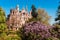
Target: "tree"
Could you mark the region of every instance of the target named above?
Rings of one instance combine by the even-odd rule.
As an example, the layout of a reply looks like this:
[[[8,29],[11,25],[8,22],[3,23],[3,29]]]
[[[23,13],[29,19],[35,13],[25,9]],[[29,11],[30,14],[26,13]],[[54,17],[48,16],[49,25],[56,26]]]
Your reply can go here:
[[[38,9],[38,19],[39,21],[45,23],[43,24],[49,25],[49,21],[51,17],[51,16],[48,15],[47,12],[44,12],[46,11],[42,9]]]
[[[32,13],[31,11],[32,17],[36,18],[38,14],[34,5],[32,5]]]
[[[1,33],[0,34],[0,40],[6,40],[7,36],[5,32]]]
[[[38,9],[36,12],[36,9],[34,5],[32,5],[32,14],[31,12],[32,16],[36,16],[37,17],[32,17],[31,20],[30,18],[28,22],[35,21],[39,21],[46,25],[50,25],[49,22],[49,21],[51,17],[51,16],[48,15],[46,11],[45,13],[45,10],[41,9]],[[35,15],[36,14],[38,15]]]
[[[6,16],[4,11],[0,6],[0,31],[2,31],[6,29],[7,28],[6,25]]]
[[[21,40],[21,39],[18,35],[14,34],[11,34],[7,36],[6,40]]]
[[[0,40],[6,40],[7,34],[6,35],[5,31],[7,27],[6,22],[6,16],[4,11],[0,6]]]
[[[60,40],[60,4],[58,7],[57,14],[57,18],[56,16],[55,21],[59,21],[52,25],[55,26],[51,31],[51,34],[54,34],[52,35]]]
[[[55,21],[58,21],[59,26],[60,24],[60,5],[58,6],[57,17],[56,16]]]

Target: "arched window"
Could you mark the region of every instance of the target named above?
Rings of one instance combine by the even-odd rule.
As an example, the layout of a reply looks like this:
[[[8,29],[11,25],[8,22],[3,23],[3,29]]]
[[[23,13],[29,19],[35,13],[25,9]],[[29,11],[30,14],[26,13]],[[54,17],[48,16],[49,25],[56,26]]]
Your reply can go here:
[[[13,10],[13,14],[14,16],[14,12]]]
[[[25,15],[25,12],[22,14]]]

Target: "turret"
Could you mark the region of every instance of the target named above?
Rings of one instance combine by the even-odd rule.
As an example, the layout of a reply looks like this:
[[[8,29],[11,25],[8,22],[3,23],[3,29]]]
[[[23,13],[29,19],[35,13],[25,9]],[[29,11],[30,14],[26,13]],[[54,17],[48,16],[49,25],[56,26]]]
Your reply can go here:
[[[17,5],[16,8],[16,10],[20,11],[19,10],[19,5]]]
[[[25,10],[28,11],[28,9],[27,4]]]

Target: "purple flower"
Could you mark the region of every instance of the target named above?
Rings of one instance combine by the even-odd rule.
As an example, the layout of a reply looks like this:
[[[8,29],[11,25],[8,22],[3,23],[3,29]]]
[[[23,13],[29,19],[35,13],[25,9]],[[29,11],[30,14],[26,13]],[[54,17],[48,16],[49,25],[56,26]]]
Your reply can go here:
[[[45,38],[52,36],[51,35],[48,29],[49,29],[50,26],[48,26],[48,27],[40,22],[31,22],[29,23],[25,23],[27,24],[22,27],[24,27],[23,31],[24,30],[26,31],[24,32],[26,35],[27,36],[28,35],[29,37],[30,35],[27,34],[31,33],[33,33],[37,35],[40,34],[42,38],[46,37]]]

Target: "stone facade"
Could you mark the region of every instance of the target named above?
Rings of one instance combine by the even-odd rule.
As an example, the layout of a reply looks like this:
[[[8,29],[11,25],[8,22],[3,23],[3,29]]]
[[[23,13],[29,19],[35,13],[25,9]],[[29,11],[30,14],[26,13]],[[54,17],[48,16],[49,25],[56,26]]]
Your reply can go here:
[[[9,29],[18,30],[18,28],[21,28],[24,23],[25,25],[25,21],[27,21],[30,17],[31,19],[31,11],[29,14],[27,10],[23,9],[21,10],[23,11],[19,11],[19,5],[17,5],[15,9],[11,9],[10,11],[10,15],[9,13],[7,20],[7,25]]]

